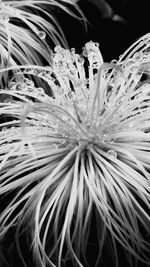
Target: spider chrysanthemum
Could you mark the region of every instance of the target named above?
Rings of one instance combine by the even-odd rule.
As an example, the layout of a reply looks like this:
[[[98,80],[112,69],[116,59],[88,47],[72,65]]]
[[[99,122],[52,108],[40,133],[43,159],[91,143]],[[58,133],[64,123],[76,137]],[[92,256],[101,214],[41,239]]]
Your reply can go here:
[[[117,266],[118,262],[117,243],[123,248],[132,267],[138,260],[149,265],[149,246],[148,237],[150,230],[150,131],[150,81],[149,77],[150,55],[150,33],[135,42],[116,62],[104,63],[97,43],[89,42],[84,47],[81,55],[76,54],[75,49],[67,50],[57,46],[53,55],[53,65],[49,67],[24,67],[16,70],[6,90],[0,90],[1,101],[0,106],[1,123],[0,142],[0,194],[3,198],[7,195],[7,203],[1,212],[0,221],[0,236],[3,237],[11,227],[16,228],[16,240],[18,247],[21,236],[25,232],[29,235],[30,243],[38,266],[64,266],[70,258],[75,266],[86,267],[86,247],[88,246],[92,216],[95,216],[95,226],[93,231],[97,231],[98,259],[103,255],[103,249],[107,243],[111,244],[111,250]],[[33,83],[32,75],[47,82],[47,89],[40,88]]]

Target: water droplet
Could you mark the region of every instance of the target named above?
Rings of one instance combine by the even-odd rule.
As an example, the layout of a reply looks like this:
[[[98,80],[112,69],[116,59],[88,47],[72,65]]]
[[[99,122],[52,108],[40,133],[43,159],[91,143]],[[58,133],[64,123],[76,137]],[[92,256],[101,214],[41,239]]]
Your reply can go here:
[[[16,76],[16,82],[20,83],[24,81],[24,76],[21,74],[16,74],[15,78]]]
[[[79,57],[78,60],[78,61],[80,64],[84,64],[84,60],[83,57]]]
[[[37,95],[38,98],[44,98],[45,96],[45,94],[44,93],[40,93],[40,91]]]
[[[40,87],[38,87],[37,90],[38,92],[44,94],[44,89]]]
[[[95,46],[98,47],[99,47],[99,43],[97,42],[95,42]]]
[[[75,53],[75,48],[71,48],[71,52],[73,56]]]
[[[34,89],[31,87],[25,87],[25,88],[29,94],[34,93]]]
[[[113,150],[108,150],[107,153],[112,159],[116,159],[117,157],[117,152]]]
[[[10,18],[8,17],[10,16],[2,14],[1,16],[0,14],[0,20],[4,23],[8,23]]]
[[[7,127],[3,127],[2,130],[2,132],[5,132],[9,129]]]
[[[42,40],[44,40],[46,37],[46,33],[43,31],[39,31],[38,33],[38,37]]]
[[[103,136],[103,143],[108,144],[110,140],[110,139],[105,133]]]
[[[110,62],[113,64],[117,64],[118,61],[115,59],[114,59]]]

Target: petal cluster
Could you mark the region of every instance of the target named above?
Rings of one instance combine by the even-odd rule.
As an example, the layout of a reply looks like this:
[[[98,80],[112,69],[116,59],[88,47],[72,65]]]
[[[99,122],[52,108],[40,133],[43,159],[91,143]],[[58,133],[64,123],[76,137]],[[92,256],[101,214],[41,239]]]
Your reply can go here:
[[[60,44],[67,48],[67,42],[60,26],[56,20],[52,12],[56,7],[62,9],[66,12],[75,17],[74,11],[72,13],[69,7],[73,6],[80,14],[81,12],[74,1],[70,0],[63,0],[59,1],[49,0],[39,0],[13,1],[4,0],[0,2],[0,54],[1,58],[0,63],[2,67],[7,66],[19,64],[30,64],[43,65],[43,61],[46,65],[51,63],[51,50],[49,44],[51,40],[51,45],[55,45]],[[71,4],[68,7],[64,4]]]
[[[16,239],[19,247],[22,229],[30,235],[31,245],[38,266],[64,266],[70,258],[76,266],[84,266],[86,262],[86,251],[91,231],[90,227],[93,215],[96,223],[95,229],[97,238],[96,243],[99,247],[95,264],[99,264],[99,260],[107,242],[111,244],[112,253],[117,267],[118,263],[117,243],[119,243],[125,251],[131,266],[136,266],[137,260],[149,265],[149,243],[147,237],[150,233],[150,173],[150,82],[149,75],[150,57],[150,33],[138,40],[116,61],[109,63],[104,62],[97,43],[89,42],[84,47],[81,55],[76,54],[75,49],[66,50],[57,45],[53,54],[53,64],[47,67],[25,66],[11,68],[13,75],[6,90],[0,90],[0,113],[1,119],[0,130],[0,195],[11,194],[12,198],[0,214],[0,236],[3,237],[11,227],[16,226]],[[39,85],[41,79],[46,84],[42,89]]]

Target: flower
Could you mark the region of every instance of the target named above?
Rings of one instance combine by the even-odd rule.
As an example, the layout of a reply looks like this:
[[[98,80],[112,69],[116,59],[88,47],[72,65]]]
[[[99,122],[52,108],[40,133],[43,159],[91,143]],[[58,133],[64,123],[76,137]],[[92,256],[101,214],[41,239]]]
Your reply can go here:
[[[0,236],[3,237],[11,227],[16,227],[16,238],[19,249],[20,236],[25,232],[30,235],[31,245],[38,266],[63,266],[69,258],[78,266],[84,266],[86,250],[88,244],[92,214],[96,219],[97,236],[99,248],[97,263],[102,254],[106,242],[111,243],[112,252],[115,256],[116,267],[118,263],[117,242],[122,246],[131,266],[136,265],[137,260],[149,264],[149,243],[146,239],[146,234],[149,234],[150,212],[150,118],[150,81],[149,77],[150,55],[150,33],[137,40],[116,62],[104,63],[98,44],[91,41],[86,44],[81,55],[76,54],[75,49],[67,50],[59,46],[55,48],[52,67],[22,66],[17,68],[6,90],[0,90],[1,99],[0,106],[1,121],[0,144],[0,196],[13,196],[1,213],[0,220]],[[35,84],[31,78],[35,76],[39,79],[46,81],[49,88],[42,88]],[[144,229],[143,234],[140,228]]]

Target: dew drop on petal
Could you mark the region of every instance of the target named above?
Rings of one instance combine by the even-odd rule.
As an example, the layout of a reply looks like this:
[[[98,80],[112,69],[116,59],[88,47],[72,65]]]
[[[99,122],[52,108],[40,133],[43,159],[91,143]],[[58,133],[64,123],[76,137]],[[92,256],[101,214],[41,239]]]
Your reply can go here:
[[[115,59],[114,59],[110,62],[113,64],[117,64],[117,60]]]
[[[80,64],[84,64],[84,60],[83,57],[79,57],[78,60],[78,61]]]
[[[5,132],[9,129],[7,127],[3,127],[2,130],[2,132]]]
[[[44,40],[46,36],[46,33],[43,31],[39,31],[38,33],[38,37],[42,40]]]
[[[37,89],[39,93],[43,93],[44,95],[44,89],[40,87],[37,88]]]
[[[23,75],[18,73],[17,75],[16,73],[16,82],[20,83],[24,81],[24,76]]]
[[[74,55],[75,55],[75,48],[71,48],[71,54]]]
[[[8,17],[10,16],[6,15],[2,14],[4,15],[0,15],[0,20],[4,23],[8,23],[10,18]]]
[[[104,144],[108,144],[110,140],[110,139],[105,133],[103,136],[103,142]]]
[[[116,159],[117,157],[117,152],[113,150],[108,150],[107,153],[112,159]]]

